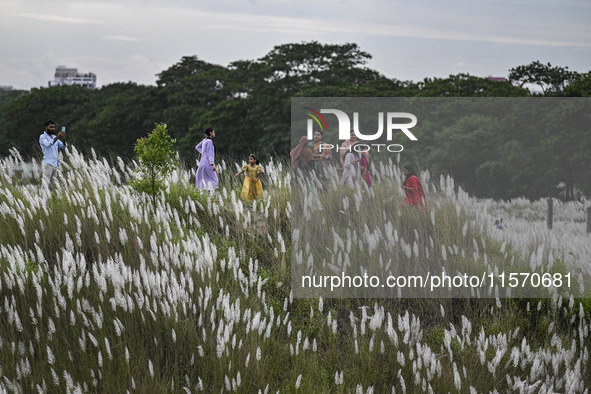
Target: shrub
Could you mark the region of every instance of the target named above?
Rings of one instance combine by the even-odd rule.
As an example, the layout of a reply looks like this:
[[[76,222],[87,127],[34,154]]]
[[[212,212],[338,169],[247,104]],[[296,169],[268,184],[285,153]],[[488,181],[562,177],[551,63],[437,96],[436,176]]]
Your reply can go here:
[[[178,160],[173,149],[176,140],[171,138],[168,133],[166,124],[163,123],[154,125],[156,126],[148,136],[138,139],[134,149],[139,165],[137,171],[139,175],[130,182],[133,188],[140,192],[144,192],[150,194],[154,205],[155,205],[156,194],[163,188],[163,180],[172,170],[176,168]]]

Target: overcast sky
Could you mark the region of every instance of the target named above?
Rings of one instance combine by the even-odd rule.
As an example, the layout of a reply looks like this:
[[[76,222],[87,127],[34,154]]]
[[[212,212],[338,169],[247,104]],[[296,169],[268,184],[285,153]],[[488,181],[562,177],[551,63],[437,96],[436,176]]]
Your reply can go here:
[[[132,81],[141,84],[155,84],[155,75],[176,63],[184,56],[197,55],[201,60],[226,66],[234,60],[258,59],[280,44],[316,40],[322,43],[356,43],[373,57],[368,66],[391,78],[419,81],[426,77],[444,77],[462,72],[478,76],[507,76],[509,68],[538,60],[582,72],[591,71],[591,0],[335,0],[321,1],[299,0],[221,0],[211,1],[189,0],[87,0],[83,1],[53,0],[0,0],[0,84],[22,89],[48,85],[58,64],[76,68],[81,72],[95,72],[100,87],[110,83]]]

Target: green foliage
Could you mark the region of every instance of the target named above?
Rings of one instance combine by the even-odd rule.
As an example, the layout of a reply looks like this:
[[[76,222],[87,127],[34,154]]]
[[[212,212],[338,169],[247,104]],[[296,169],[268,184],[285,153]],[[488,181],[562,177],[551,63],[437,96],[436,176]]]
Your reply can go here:
[[[532,199],[550,196],[571,200],[575,198],[575,189],[588,194],[591,189],[591,138],[585,130],[591,122],[588,100],[575,98],[558,100],[550,98],[531,98],[523,100],[471,100],[458,98],[437,102],[431,115],[439,120],[434,125],[424,124],[420,125],[421,145],[427,148],[414,153],[422,160],[421,164],[433,173],[451,174],[463,189],[476,196],[506,199],[522,196]],[[565,185],[562,190],[556,187],[560,184]]]
[[[143,86],[132,83],[116,83],[104,87],[93,93],[92,101],[82,117],[72,128],[71,138],[70,142],[86,153],[91,147],[98,152],[126,157],[130,156],[130,152],[137,139],[145,135],[145,131],[150,129],[158,119],[162,119],[161,97],[157,89],[153,87]]]
[[[490,141],[487,137],[496,136],[495,131],[496,127],[489,117],[481,115],[468,115],[460,118],[450,126],[445,128],[436,134],[435,143],[439,149],[435,150],[431,157],[435,167],[435,173],[442,172],[454,174],[455,179],[468,191],[472,194],[477,192],[482,180],[477,177],[476,169],[479,163],[485,163],[489,160],[494,160],[496,152],[489,147],[494,146],[494,141]],[[485,183],[491,182],[485,178]]]
[[[99,159],[70,168],[64,175],[67,186],[44,204],[30,187],[15,187],[7,177],[0,177],[0,204],[18,215],[0,214],[0,244],[4,251],[0,263],[0,283],[6,300],[0,334],[4,344],[0,349],[3,384],[28,393],[46,384],[48,392],[65,392],[77,386],[82,391],[219,392],[235,385],[237,391],[325,392],[392,391],[423,392],[423,380],[438,392],[459,392],[454,383],[454,368],[460,370],[463,392],[473,386],[477,392],[515,391],[512,381],[525,381],[535,373],[536,357],[547,357],[542,366],[556,381],[565,380],[573,370],[583,372],[578,379],[584,387],[590,386],[589,361],[563,355],[587,352],[587,333],[590,299],[575,300],[574,307],[567,307],[568,300],[542,300],[538,309],[532,300],[456,299],[324,299],[321,308],[318,299],[292,298],[289,273],[282,273],[281,255],[270,252],[279,246],[275,235],[279,230],[290,245],[289,185],[284,182],[270,182],[264,193],[270,197],[257,210],[248,208],[238,215],[230,177],[221,177],[221,189],[212,200],[186,182],[188,174],[184,172],[182,182],[168,184],[156,209],[114,179],[100,176]],[[434,225],[427,212],[416,216],[404,211],[395,224],[405,239],[433,225],[434,251],[445,245],[458,245],[470,255],[474,252],[471,240],[477,239],[493,268],[501,247],[473,225],[462,235],[461,225],[474,219],[456,210],[454,201],[433,201]],[[289,170],[284,160],[277,176],[285,181]],[[565,263],[556,260],[553,269],[566,273]],[[508,247],[504,260],[521,255]],[[513,353],[521,348],[519,362],[513,362]],[[404,328],[404,318],[413,323]]]
[[[591,97],[591,71],[583,74],[578,74],[572,82],[572,83],[567,86],[564,91],[564,96],[577,97]]]
[[[451,75],[447,78],[442,79],[438,78],[428,78],[423,81],[416,96],[421,97],[519,97],[528,96],[528,92],[520,87],[513,86],[509,81],[495,81],[460,73],[456,75]]]
[[[539,61],[535,61],[527,65],[523,65],[515,67],[509,70],[509,81],[516,83],[522,87],[526,84],[530,84],[537,85],[542,91],[544,96],[562,96],[565,88],[577,77],[577,73],[568,70],[568,67],[553,66],[549,63],[543,64]]]
[[[68,143],[87,154],[91,148],[100,154],[132,158],[135,142],[156,122],[166,122],[170,136],[178,141],[176,148],[185,163],[195,163],[195,147],[207,126],[214,126],[217,131],[216,142],[218,153],[233,155],[256,151],[259,155],[286,154],[290,149],[290,106],[292,97],[521,97],[532,96],[526,87],[534,85],[545,96],[589,97],[591,93],[591,72],[579,73],[536,61],[510,69],[506,81],[496,81],[462,73],[443,78],[427,78],[417,83],[384,76],[366,65],[372,56],[354,43],[330,44],[311,41],[278,45],[258,59],[238,60],[224,66],[210,63],[195,56],[183,56],[179,61],[158,74],[156,86],[144,86],[133,83],[114,83],[93,91],[73,86],[64,86],[36,89],[23,96],[0,100],[0,155],[6,155],[11,147],[16,147],[26,159],[40,155],[38,139],[48,118],[56,120],[58,129],[64,124],[68,129]],[[523,124],[517,133],[503,133],[502,127],[477,126],[467,130],[468,121],[458,121],[458,125],[451,123],[443,129],[421,122],[420,146],[403,145],[408,158],[433,172],[449,172],[464,188],[480,196],[506,199],[521,196],[534,199],[541,196],[558,195],[556,185],[565,183],[564,199],[574,199],[576,190],[591,194],[591,171],[587,154],[591,149],[588,132],[556,125],[553,132],[544,131],[536,124]],[[157,184],[139,183],[135,186],[142,190],[158,189]],[[450,158],[450,148],[457,148],[458,154]],[[484,155],[475,154],[475,148],[483,149]],[[552,116],[542,115],[545,120],[552,122]]]
[[[134,150],[137,156],[139,163],[138,171],[140,176],[131,182],[132,186],[139,191],[146,192],[151,195],[155,205],[155,195],[162,189],[163,179],[176,167],[177,163],[176,154],[173,149],[176,140],[171,138],[168,133],[166,124],[161,123],[156,125],[152,132],[146,137],[138,139]]]
[[[76,133],[70,130],[76,130],[75,123],[83,116],[87,104],[91,102],[95,92],[81,87],[73,86],[56,86],[58,87],[33,89],[30,94],[25,95],[17,99],[10,100],[0,107],[0,154],[6,154],[8,150],[13,147],[19,150],[24,157],[28,157],[40,154],[39,137],[44,132],[44,122],[50,118],[56,122],[56,130],[60,130],[61,126],[67,126],[68,132],[68,142],[75,143]]]

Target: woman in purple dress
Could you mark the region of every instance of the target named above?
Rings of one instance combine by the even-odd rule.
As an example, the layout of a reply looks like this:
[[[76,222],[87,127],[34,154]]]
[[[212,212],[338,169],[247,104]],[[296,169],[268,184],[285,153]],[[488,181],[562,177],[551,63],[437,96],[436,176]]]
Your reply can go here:
[[[213,140],[215,137],[215,131],[212,127],[208,127],[205,131],[205,137],[195,148],[201,155],[200,162],[196,172],[195,183],[196,187],[202,190],[207,190],[211,192],[218,187],[218,179],[214,162],[216,149]]]

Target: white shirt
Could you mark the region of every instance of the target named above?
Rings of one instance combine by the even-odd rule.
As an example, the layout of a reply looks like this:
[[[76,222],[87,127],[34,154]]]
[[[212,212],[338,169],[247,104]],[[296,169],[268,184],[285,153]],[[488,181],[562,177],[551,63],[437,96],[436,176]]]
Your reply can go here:
[[[58,156],[58,149],[61,148],[63,149],[67,146],[58,139],[54,144],[55,135],[50,135],[45,132],[39,137],[39,142],[43,152],[43,160],[42,165],[49,164],[55,167],[59,166],[60,162]]]

